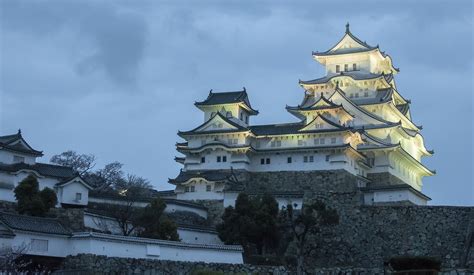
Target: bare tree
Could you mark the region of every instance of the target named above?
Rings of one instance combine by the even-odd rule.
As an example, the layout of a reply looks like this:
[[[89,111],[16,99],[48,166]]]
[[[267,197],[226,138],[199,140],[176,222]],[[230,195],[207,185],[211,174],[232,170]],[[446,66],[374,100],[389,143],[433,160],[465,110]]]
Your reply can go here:
[[[21,259],[24,254],[27,251],[28,247],[25,243],[18,247],[4,247],[0,249],[0,273],[5,272],[8,274],[15,274],[20,273],[30,265],[32,261],[22,261]]]
[[[112,186],[116,185],[123,180],[123,176],[124,172],[122,170],[123,164],[117,161],[104,165],[104,168],[98,170],[88,175],[88,179],[93,182],[94,186],[97,186],[98,190],[102,190]]]
[[[297,275],[304,275],[305,255],[308,255],[312,250],[317,249],[315,245],[308,242],[309,235],[319,233],[322,227],[327,226],[334,225],[339,222],[339,217],[336,211],[332,209],[327,209],[325,204],[320,201],[316,201],[311,204],[304,205],[299,214],[296,214],[291,204],[281,211],[282,224],[291,230],[290,234],[296,245],[297,263]]]
[[[122,231],[122,234],[127,236],[131,234],[135,231],[136,227],[134,220],[136,219],[139,214],[137,207],[141,207],[137,203],[141,203],[149,197],[147,193],[152,187],[150,183],[147,179],[134,175],[128,174],[126,178],[119,180],[114,187],[115,191],[120,197],[120,204],[109,204],[107,211],[117,222]]]
[[[89,155],[85,154],[78,154],[77,152],[70,150],[62,153],[58,155],[54,155],[50,160],[50,162],[54,163],[59,165],[72,167],[73,169],[81,175],[83,175],[92,169],[95,165],[95,161],[96,159],[94,155],[90,154]]]

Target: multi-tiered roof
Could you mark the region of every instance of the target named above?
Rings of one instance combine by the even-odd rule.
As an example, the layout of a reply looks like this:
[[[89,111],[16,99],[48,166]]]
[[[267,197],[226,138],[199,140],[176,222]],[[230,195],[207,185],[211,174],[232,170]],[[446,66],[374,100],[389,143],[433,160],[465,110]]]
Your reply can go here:
[[[421,191],[421,178],[435,174],[421,163],[421,157],[432,155],[432,151],[426,149],[420,131],[422,127],[415,124],[412,120],[410,112],[410,101],[401,96],[396,86],[394,76],[400,71],[393,66],[391,57],[380,50],[379,46],[371,46],[351,33],[347,24],[345,34],[338,43],[325,52],[313,52],[313,58],[326,68],[326,76],[306,81],[299,80],[300,85],[304,90],[304,97],[302,103],[296,106],[287,106],[286,110],[298,118],[299,122],[292,123],[261,125],[250,125],[248,117],[259,114],[251,105],[246,91],[215,93],[211,91],[206,100],[194,104],[205,113],[205,122],[194,129],[177,133],[187,142],[177,144],[178,151],[184,154],[185,158],[177,158],[177,161],[185,165],[179,177],[169,181],[174,184],[189,183],[196,174],[209,175],[210,171],[220,171],[228,169],[242,169],[251,171],[300,170],[345,169],[370,181],[371,175],[386,173],[393,175],[382,184],[390,185],[393,177]],[[301,156],[305,163],[309,154],[325,154],[327,163],[315,164],[310,167],[296,165],[292,158]],[[280,163],[273,165],[271,160],[272,155],[278,163],[280,154],[288,154],[287,166]],[[217,156],[217,164],[213,164],[205,157],[216,152],[224,152]]]

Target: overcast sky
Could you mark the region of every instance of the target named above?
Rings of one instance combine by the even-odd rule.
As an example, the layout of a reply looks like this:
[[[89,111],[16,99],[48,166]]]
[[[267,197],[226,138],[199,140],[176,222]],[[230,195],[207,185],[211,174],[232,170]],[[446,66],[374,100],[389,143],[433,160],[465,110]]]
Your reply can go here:
[[[401,69],[395,80],[402,95],[412,100],[411,111],[415,123],[423,125],[423,134],[427,147],[436,151],[434,156],[423,161],[426,165],[437,171],[437,176],[424,179],[424,192],[433,199],[432,204],[474,205],[473,160],[473,12],[472,1],[356,1],[324,3],[320,1],[227,1],[225,5],[220,1],[34,1],[2,0],[0,4],[1,9],[0,134],[11,134],[21,128],[25,138],[36,149],[44,151],[43,162],[47,162],[51,156],[69,149],[97,155],[99,166],[117,160],[125,164],[125,171],[147,177],[157,189],[170,189],[167,179],[178,175],[180,167],[173,159],[177,154],[174,143],[181,140],[176,134],[178,130],[189,130],[202,123],[203,116],[193,103],[206,97],[209,91],[232,91],[246,87],[253,106],[261,112],[252,122],[258,124],[296,121],[284,108],[286,104],[295,105],[302,101],[303,91],[298,84],[298,79],[307,80],[323,76],[322,66],[312,60],[311,51],[325,51],[342,37],[346,22],[350,22],[351,30],[355,35],[373,45],[379,44],[382,49],[392,56],[395,66]]]

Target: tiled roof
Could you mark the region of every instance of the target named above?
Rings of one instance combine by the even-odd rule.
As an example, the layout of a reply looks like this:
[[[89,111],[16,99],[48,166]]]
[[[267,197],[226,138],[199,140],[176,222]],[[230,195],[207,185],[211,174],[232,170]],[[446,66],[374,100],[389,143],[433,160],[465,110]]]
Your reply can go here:
[[[351,128],[346,127],[342,127],[331,121],[327,119],[322,116],[318,116],[330,124],[337,127],[337,129],[322,129],[299,131],[307,125],[303,122],[293,123],[277,124],[259,125],[251,126],[249,127],[254,134],[258,136],[275,135],[295,134],[300,133],[309,133],[307,132],[316,133],[328,133],[336,131],[340,131],[345,129],[347,130]]]
[[[0,221],[12,230],[30,231],[33,232],[52,234],[66,235],[70,235],[70,231],[61,224],[58,220],[49,218],[34,217],[30,216],[13,214],[9,213],[4,213],[0,212]]]
[[[34,149],[24,140],[21,134],[21,133],[20,129],[17,134],[10,135],[0,136],[0,148],[3,148],[7,150],[38,156],[43,156],[42,152]]]
[[[228,170],[207,170],[187,171],[183,171],[181,170],[179,175],[175,178],[173,179],[169,179],[170,184],[171,183],[182,183],[188,181],[189,179],[196,178],[203,178],[209,181],[221,181],[226,180],[232,177],[232,172]]]
[[[300,128],[304,126],[304,123],[300,122],[296,123],[292,123],[276,124],[260,125],[250,126],[251,131],[256,135],[275,135],[288,134],[297,133],[297,132]]]
[[[194,103],[197,106],[206,106],[226,104],[240,103],[244,103],[249,109],[255,113],[259,113],[252,108],[247,94],[245,88],[242,91],[228,92],[213,93],[211,89],[208,96],[204,101]]]
[[[187,224],[177,223],[178,227],[178,229],[182,229],[194,231],[203,232],[214,234],[216,234],[218,233],[214,227],[207,226],[203,225],[197,225]]]
[[[382,76],[384,76],[388,83],[391,79],[392,78],[392,74],[374,74],[369,72],[357,71],[348,71],[346,72],[340,72],[340,74],[326,76],[319,78],[311,80],[305,81],[300,80],[299,83],[302,84],[323,84],[336,77],[345,76],[351,77],[352,79],[357,80],[365,80],[378,78]]]
[[[24,163],[16,163],[14,164],[0,164],[0,171],[15,172],[22,170],[31,170],[36,172],[43,176],[59,178],[60,179],[68,179],[78,175],[71,167],[49,164],[41,163],[37,163],[32,165]]]
[[[179,136],[193,134],[200,134],[219,133],[231,132],[242,131],[247,131],[248,129],[240,124],[235,122],[229,118],[226,117],[219,112],[218,112],[208,120],[194,129],[187,131],[179,131],[178,134]],[[212,119],[217,116],[218,116],[223,120],[231,125],[235,127],[235,129],[221,129],[217,130],[207,131],[198,132],[197,130],[204,126],[212,120]]]
[[[403,104],[396,105],[397,109],[404,115],[406,115],[409,110],[409,104],[407,103]]]

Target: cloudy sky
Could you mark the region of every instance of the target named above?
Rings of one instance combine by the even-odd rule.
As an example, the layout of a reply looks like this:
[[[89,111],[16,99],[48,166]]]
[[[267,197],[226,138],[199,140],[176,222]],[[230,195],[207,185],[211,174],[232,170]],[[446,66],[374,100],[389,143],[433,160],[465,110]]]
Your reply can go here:
[[[246,87],[253,105],[261,112],[252,122],[258,124],[295,121],[284,109],[286,104],[293,105],[300,103],[304,92],[298,85],[298,79],[306,80],[322,76],[322,67],[311,59],[311,50],[326,50],[341,38],[346,22],[350,22],[352,33],[390,54],[401,71],[397,78],[398,90],[412,101],[412,113],[415,123],[424,126],[423,134],[428,148],[437,153],[425,162],[429,167],[437,170],[437,176],[425,179],[424,192],[433,199],[432,204],[474,205],[473,162],[473,9],[471,1],[374,1],[356,2],[288,1],[215,1],[34,1],[2,0],[0,4],[1,11],[0,60],[0,134],[15,133],[19,127],[32,146],[45,152],[42,162],[47,162],[51,156],[69,149],[97,155],[99,166],[116,160],[125,164],[125,171],[147,177],[159,189],[171,189],[166,180],[178,174],[180,166],[173,161],[178,130],[190,130],[202,122],[202,114],[193,105],[194,101],[204,99],[211,88],[215,91],[237,90]]]

